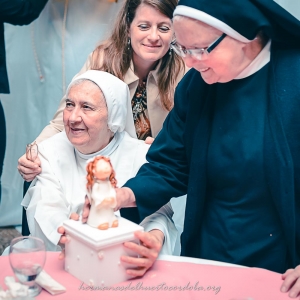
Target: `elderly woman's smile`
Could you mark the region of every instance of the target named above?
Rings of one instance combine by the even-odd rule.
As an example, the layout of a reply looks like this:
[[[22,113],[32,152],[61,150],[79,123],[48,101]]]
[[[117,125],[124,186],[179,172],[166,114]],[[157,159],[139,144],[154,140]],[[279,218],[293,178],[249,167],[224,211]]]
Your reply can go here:
[[[262,45],[258,45],[257,41],[246,44],[236,40],[228,36],[227,36],[209,53],[203,53],[201,60],[188,54],[184,59],[186,65],[199,71],[204,81],[208,84],[212,84],[218,82],[228,82],[232,80],[246,68],[262,49]],[[174,28],[176,35],[176,42],[186,49],[193,49],[206,48],[215,40],[222,35],[222,32],[204,23],[189,18],[174,16]]]
[[[107,146],[113,136],[112,132],[108,129],[107,124],[108,113],[105,99],[99,87],[91,81],[86,80],[78,83],[71,87],[66,101],[66,106],[64,110],[63,119],[66,133],[68,138],[77,150],[84,154],[88,154],[96,152]]]
[[[81,134],[81,133],[87,129],[84,128],[77,128],[72,126],[72,125],[71,123],[70,129],[72,133],[72,134],[77,135]]]

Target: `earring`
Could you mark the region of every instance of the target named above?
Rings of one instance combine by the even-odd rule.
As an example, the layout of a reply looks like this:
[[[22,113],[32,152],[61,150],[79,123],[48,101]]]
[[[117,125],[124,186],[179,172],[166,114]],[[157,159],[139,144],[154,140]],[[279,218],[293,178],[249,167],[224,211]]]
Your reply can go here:
[[[169,55],[172,55],[172,50],[173,52],[172,45],[169,50]]]
[[[128,39],[127,46],[128,44],[127,49],[130,50],[130,46],[131,40],[129,37]]]

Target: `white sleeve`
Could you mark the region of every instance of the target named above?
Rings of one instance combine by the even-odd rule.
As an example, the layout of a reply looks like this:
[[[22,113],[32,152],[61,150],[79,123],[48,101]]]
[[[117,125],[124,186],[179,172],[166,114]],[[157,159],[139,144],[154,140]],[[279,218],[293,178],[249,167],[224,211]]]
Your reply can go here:
[[[171,255],[173,254],[174,249],[177,237],[177,229],[172,220],[173,212],[172,206],[170,202],[169,202],[157,211],[143,220],[140,225],[144,227],[144,230],[148,232],[152,230],[157,229],[161,230],[164,234],[165,238],[164,240],[164,244],[161,250],[160,254]]]
[[[185,214],[186,200],[186,195],[175,198],[173,198],[170,200],[174,213],[172,218],[177,230],[177,238],[174,251],[173,250],[173,255],[175,255],[179,256],[181,252],[181,245],[180,238],[183,231]]]
[[[68,220],[70,213],[70,206],[64,195],[62,188],[59,181],[52,170],[51,166],[45,155],[45,150],[43,147],[39,147],[39,156],[41,163],[42,173],[38,175],[34,185],[34,182],[28,190],[21,204],[26,208],[28,224],[31,235],[38,237],[45,241],[47,249],[51,251],[56,250],[59,240],[61,235],[57,232],[57,228],[62,225],[63,221]]]

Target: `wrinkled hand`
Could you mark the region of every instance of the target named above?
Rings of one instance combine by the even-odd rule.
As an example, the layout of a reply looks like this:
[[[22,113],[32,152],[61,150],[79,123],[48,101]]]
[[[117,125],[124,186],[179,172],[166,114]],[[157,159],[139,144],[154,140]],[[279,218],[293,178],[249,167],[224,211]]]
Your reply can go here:
[[[37,175],[41,173],[41,164],[40,160],[38,156],[36,158],[33,162],[29,160],[26,158],[26,154],[25,154],[19,158],[18,163],[18,170],[23,179],[28,182],[32,181]]]
[[[294,269],[290,269],[285,272],[282,276],[282,278],[284,281],[281,287],[281,291],[284,292],[289,292],[289,297],[292,298],[298,298],[296,297],[300,296],[300,265]]]
[[[118,211],[120,208],[127,207],[136,207],[135,198],[135,197],[131,189],[125,187],[123,188],[116,188],[116,197],[117,205],[113,207],[114,211]],[[86,224],[89,215],[90,209],[90,202],[87,196],[86,197],[85,202],[83,207],[82,218],[82,222]]]
[[[151,268],[153,264],[156,260],[162,247],[164,240],[164,234],[159,230],[153,230],[149,232],[142,232],[138,231],[134,233],[135,237],[140,240],[141,244],[139,245],[133,242],[125,242],[124,247],[133,251],[137,253],[140,257],[121,256],[121,261],[128,264],[132,265],[132,268],[126,270],[127,274],[135,277],[138,276],[143,276],[149,268]]]
[[[116,196],[117,204],[113,211],[116,211],[120,209],[120,208],[131,207],[136,207],[135,197],[133,192],[130,188],[124,187],[120,188],[116,188]]]
[[[67,238],[65,234],[65,228],[62,226],[60,226],[57,230],[57,232],[61,234],[63,236],[61,236],[59,241],[58,244],[62,249],[61,253],[59,255],[59,259],[64,259],[65,255],[65,251],[64,246],[66,244],[67,240]],[[79,220],[79,215],[75,213],[73,213],[70,215],[70,219],[77,221]]]
[[[145,141],[145,143],[151,145],[153,143],[154,139],[155,138],[149,137],[147,137]]]

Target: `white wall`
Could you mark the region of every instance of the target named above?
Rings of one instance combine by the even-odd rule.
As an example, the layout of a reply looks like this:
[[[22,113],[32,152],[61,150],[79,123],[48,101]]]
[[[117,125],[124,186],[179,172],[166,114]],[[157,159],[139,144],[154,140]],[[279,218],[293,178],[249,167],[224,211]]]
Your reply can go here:
[[[62,42],[61,42],[65,4],[67,0],[50,0],[38,19],[29,26],[13,26],[6,23],[5,28],[7,63],[11,91],[10,95],[0,95],[6,116],[7,134],[7,143],[2,180],[2,198],[0,208],[0,226],[16,225],[21,223],[21,206],[23,182],[17,171],[17,160],[24,153],[26,144],[33,141],[53,116],[63,95],[62,88]],[[66,71],[66,81],[67,85],[75,74],[81,69],[89,53],[94,49],[98,42],[106,36],[123,1],[119,0],[118,3],[112,3],[107,0],[69,0],[67,10],[65,45],[65,58],[64,63]],[[32,33],[34,32],[34,42],[41,70],[45,78],[44,82],[40,82],[36,61],[34,57]]]

